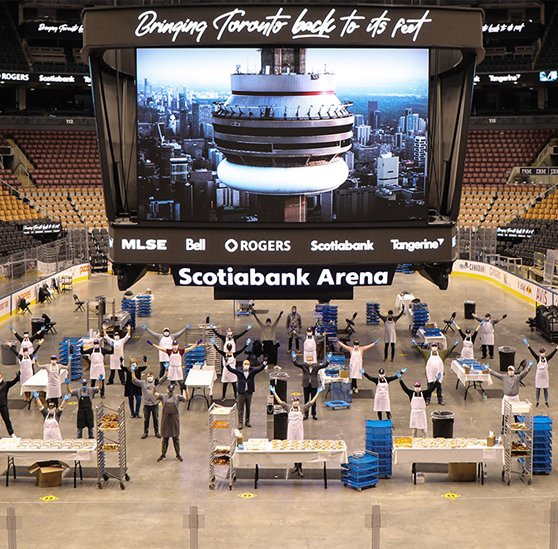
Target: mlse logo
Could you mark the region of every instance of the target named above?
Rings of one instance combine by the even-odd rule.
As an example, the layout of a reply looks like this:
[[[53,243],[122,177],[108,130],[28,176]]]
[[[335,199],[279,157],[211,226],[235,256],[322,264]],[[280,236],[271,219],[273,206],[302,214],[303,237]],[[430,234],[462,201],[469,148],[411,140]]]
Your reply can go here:
[[[167,239],[148,239],[144,240],[140,239],[126,239],[122,238],[121,241],[121,249],[124,250],[167,250]]]
[[[205,238],[201,238],[197,241],[191,238],[186,238],[185,241],[185,250],[188,251],[205,251],[206,249],[206,240]]]

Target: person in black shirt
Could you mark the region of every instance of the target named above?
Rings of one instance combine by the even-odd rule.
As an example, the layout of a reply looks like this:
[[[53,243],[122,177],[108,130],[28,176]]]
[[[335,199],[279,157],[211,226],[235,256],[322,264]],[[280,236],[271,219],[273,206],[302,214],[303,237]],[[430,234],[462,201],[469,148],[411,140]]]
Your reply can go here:
[[[0,414],[4,422],[9,435],[13,438],[16,438],[12,425],[9,414],[8,403],[8,393],[9,389],[15,385],[19,381],[20,377],[20,373],[18,372],[13,380],[9,381],[4,381],[2,374],[0,374]]]

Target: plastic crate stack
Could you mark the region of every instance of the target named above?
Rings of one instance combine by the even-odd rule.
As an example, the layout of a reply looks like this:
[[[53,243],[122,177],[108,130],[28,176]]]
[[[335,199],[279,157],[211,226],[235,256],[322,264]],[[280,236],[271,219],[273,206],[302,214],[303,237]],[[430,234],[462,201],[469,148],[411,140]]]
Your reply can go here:
[[[83,360],[80,348],[81,347],[80,338],[70,338],[66,337],[59,343],[59,363],[67,367],[68,367],[68,360],[70,356],[69,348],[72,347],[71,359],[70,378],[72,380],[82,379],[83,375]]]
[[[378,477],[388,478],[392,476],[392,462],[393,440],[393,425],[391,420],[366,420],[366,450],[373,452],[378,455]]]
[[[552,420],[547,416],[540,415],[534,416],[533,443],[533,474],[549,474],[552,469]]]
[[[130,324],[132,328],[136,328],[136,301],[133,299],[123,298],[121,304],[121,309],[129,313],[130,315]]]
[[[136,311],[138,317],[151,317],[151,296],[147,294],[138,294],[136,297]]]
[[[366,305],[366,325],[375,325],[379,324],[380,320],[379,314],[380,312],[380,303],[376,302],[368,302]]]
[[[346,365],[346,361],[344,353],[333,353],[331,358],[330,363],[326,371],[326,373],[329,369],[330,372],[337,371],[337,375],[339,374],[339,370],[344,369]]]
[[[205,362],[205,347],[199,346],[194,349],[184,354],[184,375],[186,378],[191,368],[195,365],[203,366]]]
[[[414,338],[417,333],[419,328],[424,328],[426,325],[429,319],[428,304],[420,302],[413,304],[413,317],[412,334]]]
[[[341,464],[342,468],[341,480],[345,486],[349,486],[355,488],[359,491],[366,488],[375,486],[378,482],[378,466],[379,460],[377,456],[369,451],[364,452],[356,452],[348,458],[348,463]]]
[[[221,366],[222,362],[221,357],[214,348],[210,340],[213,338],[218,348],[222,348],[221,340],[214,335],[208,324],[200,324],[195,327],[193,327],[185,332],[187,347],[201,339],[203,347],[198,347],[198,349],[203,348],[205,353],[205,363],[209,366],[213,366],[218,374],[221,372]],[[220,326],[218,324],[214,324],[214,328],[218,331],[220,330]],[[242,348],[239,340],[239,347],[237,344],[237,348]]]
[[[321,316],[321,323],[316,326],[316,332],[321,335],[322,334],[327,333],[329,337],[337,337],[338,307],[339,306],[324,305],[318,304],[315,308],[315,312],[318,313],[317,317]]]

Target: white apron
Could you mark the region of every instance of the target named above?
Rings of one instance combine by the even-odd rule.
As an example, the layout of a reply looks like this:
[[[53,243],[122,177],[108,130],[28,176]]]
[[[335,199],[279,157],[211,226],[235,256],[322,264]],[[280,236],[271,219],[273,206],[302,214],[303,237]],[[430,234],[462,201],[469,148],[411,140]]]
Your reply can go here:
[[[170,336],[162,336],[159,342],[159,346],[163,348],[164,349],[170,349],[172,348],[173,340]],[[159,350],[159,361],[162,362],[169,362],[169,355],[164,351]]]
[[[113,354],[109,357],[110,363],[110,370],[121,370],[120,362],[120,358],[124,356],[124,344],[129,340],[129,335],[126,335],[125,337],[118,340],[113,339],[108,337],[104,337],[108,342],[113,344]]]
[[[469,339],[464,339],[463,341],[461,353],[460,358],[462,360],[474,360],[474,347],[473,342]]]
[[[444,365],[443,361],[439,355],[431,354],[426,364],[426,375],[428,383],[431,383],[436,381],[437,374],[440,372],[441,376],[439,380],[440,384],[441,384],[443,380],[444,370]]]
[[[373,410],[377,412],[390,412],[389,384],[385,382],[378,381],[377,385],[376,394],[374,400],[374,405]]]
[[[359,372],[362,368],[362,352],[360,348],[357,351],[353,348],[351,351],[351,356],[349,364],[349,378],[354,379],[362,379],[362,374]]]
[[[231,368],[236,369],[236,360],[233,354],[231,357],[227,359],[227,357],[223,357],[223,368],[221,378],[221,383],[233,383],[237,382],[237,376],[231,372],[225,367],[227,363]]]
[[[30,358],[26,359],[20,360],[20,383],[21,385],[33,376],[33,365],[34,361]]]
[[[535,377],[535,388],[544,389],[549,387],[549,382],[548,363],[546,359],[544,361],[540,359],[537,366]]]
[[[304,340],[303,347],[303,358],[304,362],[309,363],[317,363],[316,340],[312,337]]]
[[[384,339],[384,343],[396,343],[396,323],[392,320],[385,320]]]
[[[303,417],[303,413],[299,410],[297,411],[293,410],[289,410],[288,417],[287,440],[304,440]]]
[[[520,402],[519,395],[510,396],[504,395],[502,399],[501,408],[501,415],[504,415],[505,411],[504,409],[506,401],[511,402]]]
[[[59,424],[55,417],[49,418],[48,415],[44,422],[43,437],[44,440],[58,440],[62,439],[61,431]]]
[[[169,367],[167,376],[169,381],[174,381],[183,380],[184,376],[182,365],[182,356],[179,352],[174,353],[174,352],[169,355],[167,353],[167,357],[169,361]]]
[[[105,369],[104,360],[104,356],[100,350],[97,352],[93,351],[90,357],[90,380],[98,380],[100,375],[104,377]]]
[[[226,336],[225,341],[223,345],[223,349],[226,353],[228,350],[227,346],[230,345],[228,344],[232,345],[231,352],[234,353],[236,352],[236,343],[234,339],[234,337],[230,337]]]
[[[425,430],[427,429],[426,404],[421,392],[421,396],[413,395],[411,402],[410,428]]]
[[[58,365],[53,366],[48,366],[47,369],[48,378],[46,392],[46,399],[56,398],[60,398],[62,394],[61,389],[60,369]]]
[[[494,345],[494,327],[492,322],[485,322],[481,325],[480,331],[481,345]]]

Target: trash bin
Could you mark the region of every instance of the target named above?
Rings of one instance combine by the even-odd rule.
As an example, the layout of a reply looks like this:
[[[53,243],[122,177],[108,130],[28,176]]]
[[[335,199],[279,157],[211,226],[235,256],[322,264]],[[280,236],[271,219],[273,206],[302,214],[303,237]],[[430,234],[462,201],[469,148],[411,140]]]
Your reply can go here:
[[[476,302],[474,301],[464,301],[464,318],[467,319],[474,319],[473,314],[476,313]]]
[[[283,440],[287,440],[288,417],[288,413],[279,406],[274,406],[273,425],[273,439]]]
[[[45,325],[45,320],[42,318],[33,318],[31,321],[31,336],[33,336],[37,334]]]
[[[499,354],[500,372],[507,372],[508,366],[515,366],[515,357],[516,347],[503,346],[498,348]]]
[[[7,341],[1,341],[2,353],[2,365],[12,365],[16,364],[16,357],[14,353],[10,349],[9,345],[7,345]],[[12,341],[13,345],[17,345],[18,341]]]
[[[435,411],[431,413],[432,422],[433,426],[433,438],[453,438],[454,413],[450,411],[441,410],[439,411]]]
[[[286,402],[287,400],[287,377],[285,372],[273,372],[269,374],[269,384],[275,388],[277,396],[283,401]]]

